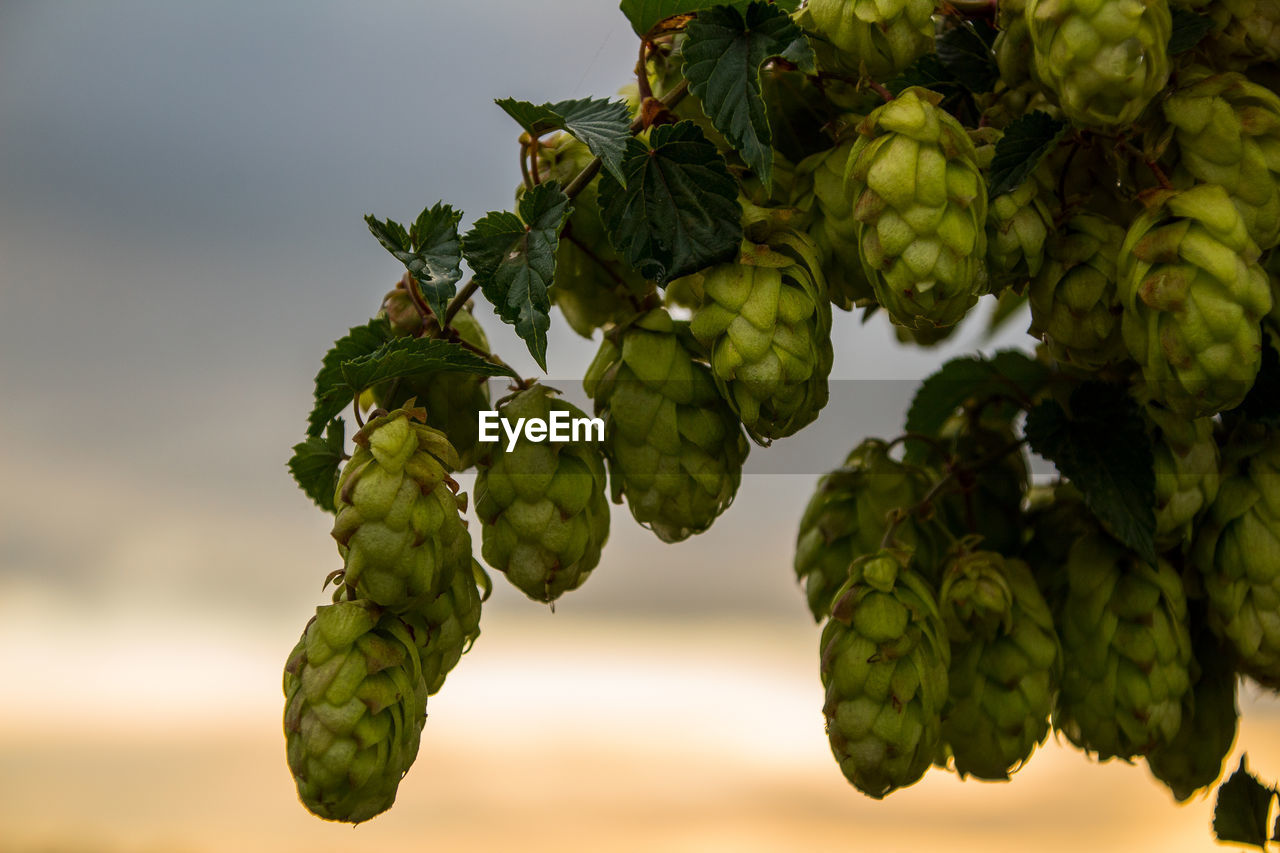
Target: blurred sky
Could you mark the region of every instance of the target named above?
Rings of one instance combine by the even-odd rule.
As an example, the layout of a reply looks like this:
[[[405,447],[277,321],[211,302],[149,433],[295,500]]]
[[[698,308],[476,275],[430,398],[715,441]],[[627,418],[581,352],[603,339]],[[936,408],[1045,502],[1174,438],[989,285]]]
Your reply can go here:
[[[0,849],[226,849],[214,837],[184,834],[181,814],[204,834],[218,821],[194,808],[145,813],[102,805],[109,790],[218,802],[228,823],[251,805],[264,834],[228,835],[246,848],[277,849],[262,797],[236,799],[236,778],[306,828],[312,849],[348,849],[352,833],[318,825],[292,804],[278,734],[278,668],[320,595],[320,579],[339,565],[326,520],[294,487],[283,464],[302,433],[318,361],[335,337],[371,316],[400,273],[360,220],[366,212],[405,220],[441,197],[474,217],[510,205],[518,174],[514,125],[491,101],[504,96],[543,101],[616,92],[634,63],[634,38],[614,2],[104,2],[1,0],[0,5],[0,587],[0,665],[14,674],[0,709]],[[802,782],[780,788],[786,799],[821,790],[833,809],[818,816],[774,802],[787,816],[760,844],[858,829],[850,814],[878,814],[842,782],[823,750],[815,635],[790,571],[792,535],[813,481],[865,435],[893,433],[917,380],[952,353],[1028,342],[1020,328],[985,344],[971,327],[939,352],[898,348],[884,322],[836,316],[836,400],[813,430],[760,452],[732,510],[707,534],[677,547],[662,546],[617,507],[610,546],[593,579],[550,614],[500,585],[486,613],[485,635],[432,708],[454,693],[470,728],[454,715],[449,743],[428,739],[414,776],[422,821],[437,802],[477,818],[549,800],[541,790],[522,806],[512,779],[535,779],[551,742],[580,775],[557,765],[568,807],[603,834],[609,787],[627,775],[630,806],[666,786],[692,793],[684,765],[660,762],[708,753],[735,757],[723,771],[756,774],[755,800],[727,798],[681,840],[686,849],[731,848],[769,813],[772,755]],[[197,756],[176,764],[180,778],[157,778],[148,763],[202,749],[213,731],[239,745],[243,771],[211,783]],[[456,772],[469,754],[501,777],[506,753],[522,763],[487,802],[483,780],[430,787],[433,743]],[[549,363],[553,385],[576,383],[595,348],[562,325],[552,329]],[[1035,827],[1031,819],[966,792],[962,816],[973,825]],[[482,311],[494,347],[524,372],[536,370],[516,337]],[[777,716],[754,710],[730,737],[718,739],[717,723],[740,719],[731,691],[766,702],[775,690]],[[1152,815],[1179,815],[1135,768],[1126,784],[1159,807]],[[505,727],[491,700],[504,694],[501,710],[551,739],[533,744]],[[618,769],[591,763],[599,742],[622,743]],[[1208,843],[1203,807],[1181,824],[1195,827],[1193,850]],[[639,688],[636,701],[591,704],[592,686],[624,697]],[[1116,809],[1089,791],[1078,795],[1079,808]],[[60,735],[56,751],[31,740],[29,732]],[[683,698],[707,704],[680,723]],[[598,732],[573,714],[605,714]],[[710,636],[717,640],[687,656],[675,652]],[[643,636],[668,644],[647,657]],[[655,701],[674,717],[652,716]]]

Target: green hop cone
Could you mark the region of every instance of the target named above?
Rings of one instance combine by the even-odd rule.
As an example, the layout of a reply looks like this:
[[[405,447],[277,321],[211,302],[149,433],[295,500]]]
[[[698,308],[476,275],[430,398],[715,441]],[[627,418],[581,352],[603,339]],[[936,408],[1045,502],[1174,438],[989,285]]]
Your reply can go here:
[[[966,412],[952,418],[942,428],[940,437],[950,442],[952,459],[962,466],[988,462],[981,470],[958,469],[956,477],[958,488],[947,493],[943,499],[946,518],[959,530],[980,536],[983,549],[1010,555],[1018,554],[1023,544],[1022,502],[1029,485],[1029,474],[1024,451],[1016,445],[1014,432],[1008,423],[973,422]]]
[[[490,581],[480,564],[472,558],[470,571],[456,572],[448,589],[429,604],[402,617],[411,630],[418,650],[424,679],[429,695],[435,695],[443,685],[446,677],[479,636],[482,601],[487,598],[492,589]]]
[[[1195,182],[1222,185],[1239,211],[1251,238],[1263,251],[1280,243],[1280,96],[1237,73],[1216,73],[1197,67],[1179,76],[1186,84],[1173,91],[1162,105],[1164,116],[1173,131],[1175,165],[1171,176],[1178,186],[1191,187]]]
[[[283,684],[286,701],[284,719],[287,758],[302,804],[319,817],[356,824],[367,820],[392,807],[400,780],[415,759],[426,714],[427,689],[412,640],[402,621],[365,599],[320,606],[285,665]]]
[[[613,250],[603,223],[598,196],[598,179],[592,179],[573,200],[573,209],[557,245],[555,278],[547,293],[574,331],[590,339],[595,329],[617,322],[633,314],[632,299],[641,297],[649,290],[649,283]],[[595,158],[587,146],[566,132],[549,136],[539,147],[539,170],[544,180],[558,180],[564,187]]]
[[[1184,417],[1203,417],[1237,406],[1252,385],[1260,363],[1261,341],[1260,321],[1272,308],[1272,297],[1266,273],[1258,263],[1259,253],[1225,190],[1216,185],[1200,185],[1184,191],[1159,196],[1155,205],[1131,224],[1120,252],[1118,291],[1123,310],[1122,332],[1128,352],[1140,366],[1151,397]]]
[[[812,221],[806,232],[822,252],[822,263],[832,304],[849,311],[855,304],[869,304],[873,299],[873,292],[864,272],[857,242],[857,224],[853,214],[853,199],[848,192],[843,178],[854,143],[852,138],[832,148],[810,156],[798,165],[797,206],[810,212]]]
[[[1208,599],[1210,626],[1236,650],[1241,670],[1270,687],[1280,686],[1280,431],[1254,425],[1224,451],[1224,469],[1218,494],[1198,529],[1192,554]]]
[[[1024,763],[1048,734],[1050,712],[1061,668],[1061,652],[1050,611],[1026,563],[988,551],[959,551],[947,562],[938,601],[950,637],[949,699],[943,714],[942,735],[953,756],[957,773],[989,780],[1005,780]]]
[[[1218,447],[1214,439],[1212,418],[1186,419],[1156,405],[1146,405],[1144,410],[1152,443],[1155,483],[1156,546],[1163,551],[1188,547],[1197,522],[1217,496],[1220,480],[1220,463]]]
[[[1166,0],[1027,0],[1025,8],[1037,78],[1056,94],[1066,117],[1080,126],[1102,129],[1119,129],[1133,124],[1151,101],[1164,87],[1171,71],[1167,48],[1172,29],[1172,17]]]
[[[1205,41],[1205,49],[1217,64],[1227,68],[1242,68],[1259,63],[1273,63],[1280,60],[1280,0],[1215,0],[1206,11],[1217,26],[1217,31]]]
[[[490,446],[478,462],[475,510],[482,523],[482,557],[493,568],[505,574],[514,585],[535,601],[551,602],[565,592],[579,587],[598,563],[609,531],[610,518],[604,459],[597,444],[580,435],[578,441],[531,441],[523,431],[510,451],[505,439]],[[498,415],[514,425],[522,418],[543,420],[553,427],[552,412],[562,413],[564,430],[572,420],[586,417],[579,409],[555,396],[555,391],[536,384],[499,404]]]
[[[909,567],[909,558],[904,552],[878,551],[855,559],[849,570],[849,578],[834,597],[831,617],[821,633],[821,675],[826,694],[824,712],[831,748],[846,778],[862,792],[877,799],[919,780],[928,769],[941,743],[941,712],[947,698],[950,651],[945,628],[929,585]]]
[[[1177,800],[1182,802],[1216,782],[1222,773],[1224,763],[1236,736],[1239,713],[1236,700],[1237,676],[1230,663],[1231,656],[1210,631],[1201,626],[1196,635],[1192,668],[1195,678],[1184,704],[1182,725],[1170,743],[1152,750],[1144,757],[1154,776],[1166,785]]]
[[[1032,80],[1034,69],[1029,27],[1025,15],[1026,0],[999,0],[996,11],[996,22],[998,29],[993,48],[1001,79],[1007,87],[1014,88]]]
[[[1051,191],[1033,174],[1012,190],[989,200],[986,224],[987,249],[986,260],[990,288],[994,291],[1023,284],[1038,273],[1044,262],[1046,241],[1055,229],[1053,210],[1056,206]],[[989,171],[997,145],[1004,133],[994,128],[986,127],[970,132],[977,146],[978,163],[985,173]]]
[[[865,272],[878,302],[896,323],[912,328],[943,327],[957,323],[987,287],[984,259],[986,251],[987,190],[978,165],[975,147],[958,121],[938,105],[941,95],[913,86],[869,114],[857,127],[859,136],[850,155],[845,176],[854,205],[857,241]]]
[[[1077,538],[1070,547],[1065,568],[1067,585],[1055,615],[1064,654],[1064,670],[1053,723],[1073,743],[1105,760],[1113,757],[1130,758],[1171,742],[1182,724],[1182,705],[1189,686],[1191,647],[1182,579],[1163,558],[1154,568],[1097,529]]]
[[[827,380],[834,358],[830,337],[831,312],[816,245],[801,233],[781,227],[766,236],[767,243],[744,242],[737,260],[714,266],[696,275],[702,299],[690,323],[692,334],[710,354],[710,365],[718,389],[741,419],[749,434],[760,443],[793,434],[814,420],[829,398]]]
[[[708,367],[694,357],[686,324],[674,322],[665,309],[654,309],[623,329],[617,337],[607,335],[583,382],[595,404],[596,414],[605,419],[605,453],[610,468],[613,499],[620,503],[624,495],[634,518],[665,542],[677,542],[708,529],[717,516],[730,506],[738,488],[749,445],[736,415],[720,397]]]
[[[393,379],[374,387],[372,397],[378,407],[389,410],[400,408],[411,403],[426,410],[426,424],[442,432],[458,454],[457,470],[472,467],[478,448],[478,412],[488,409],[490,401],[487,377],[456,371],[438,371],[422,376]],[[458,310],[450,324],[464,341],[487,352],[490,345],[483,329],[469,309]],[[390,292],[384,302],[384,309],[391,320],[393,330],[411,325],[402,303],[410,297],[403,290]],[[420,328],[425,327],[424,335],[431,337],[438,335],[439,327],[434,318],[423,323],[415,308],[412,316],[416,317]]]
[[[1082,212],[1072,217],[1047,241],[1045,264],[1031,282],[1029,293],[1032,321],[1029,333],[1044,340],[1049,352],[1059,361],[1085,369],[1096,369],[1119,362],[1126,357],[1120,319],[1122,309],[1117,292],[1118,257],[1125,230],[1105,218]]]
[[[819,67],[824,71],[849,76],[866,75],[878,80],[889,79],[932,48],[934,28],[932,18],[935,9],[935,0],[810,0],[798,14],[797,21],[811,36]]]
[[[336,490],[336,514],[332,534],[344,559],[343,584],[360,598],[366,598],[399,614],[428,605],[448,587],[455,572],[470,572],[471,540],[461,513],[467,501],[448,472],[456,468],[457,456],[444,434],[421,423],[423,410],[400,410],[372,417],[354,437],[357,449],[343,470]]]
[[[797,538],[794,567],[798,580],[804,585],[808,606],[817,622],[828,616],[834,595],[847,579],[853,559],[878,550],[894,515],[919,503],[933,483],[927,470],[891,459],[887,443],[879,439],[867,439],[851,452],[842,467],[823,475],[803,514]],[[893,542],[914,551],[914,563],[927,575],[935,575],[945,553],[945,531],[932,519],[906,515],[894,530]]]

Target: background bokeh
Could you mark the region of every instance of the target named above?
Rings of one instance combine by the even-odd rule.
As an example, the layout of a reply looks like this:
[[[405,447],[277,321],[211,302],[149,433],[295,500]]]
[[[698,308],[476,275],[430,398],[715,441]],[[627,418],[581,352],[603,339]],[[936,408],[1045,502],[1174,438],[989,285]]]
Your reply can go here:
[[[1010,785],[964,783],[940,773],[877,804],[842,781],[823,737],[815,630],[790,575],[792,535],[814,479],[866,434],[894,432],[916,381],[952,352],[1030,343],[1019,327],[991,342],[970,327],[940,352],[900,349],[883,321],[835,318],[837,398],[818,426],[757,455],[735,505],[705,536],[665,547],[617,508],[610,545],[596,575],[551,612],[500,586],[485,612],[482,637],[433,702],[420,756],[393,811],[355,830],[314,820],[296,802],[283,757],[279,669],[338,561],[324,517],[293,486],[283,464],[302,432],[318,360],[333,339],[372,314],[400,272],[360,221],[365,212],[405,219],[441,197],[475,217],[509,205],[518,179],[514,126],[491,100],[508,95],[538,101],[614,93],[634,64],[634,36],[612,0],[171,3],[166,0],[0,0],[0,692],[0,851],[348,851],[408,849],[779,850],[1202,850],[1210,847],[1206,799],[1178,808],[1141,766],[1097,765],[1051,742]],[[1280,772],[1276,702],[1249,694],[1241,743],[1263,775]],[[580,377],[595,348],[563,326],[552,328],[549,375],[564,387]],[[526,373],[535,368],[515,336],[482,311],[494,347]]]

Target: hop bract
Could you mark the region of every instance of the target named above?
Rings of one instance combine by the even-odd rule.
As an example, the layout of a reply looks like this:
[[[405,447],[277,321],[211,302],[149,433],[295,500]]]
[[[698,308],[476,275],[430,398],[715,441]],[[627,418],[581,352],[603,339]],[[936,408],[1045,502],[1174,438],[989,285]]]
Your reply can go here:
[[[429,695],[435,695],[443,685],[446,677],[480,634],[481,603],[491,590],[489,578],[479,563],[472,559],[470,572],[456,572],[448,589],[427,605],[401,617],[411,629],[421,662],[423,675]]]
[[[809,0],[797,17],[799,24],[814,36],[813,43],[820,67],[826,71],[856,76],[864,73],[876,79],[888,79],[929,50],[933,42],[933,0]]]
[[[1266,685],[1280,685],[1280,430],[1255,428],[1227,450],[1220,490],[1199,528],[1193,554],[1208,599],[1210,624],[1235,649],[1242,670]]]
[[[934,596],[925,581],[908,567],[908,558],[901,552],[881,551],[862,556],[851,565],[848,580],[838,593],[821,638],[821,674],[826,693],[824,711],[831,748],[846,778],[864,793],[877,799],[919,780],[928,769],[941,742],[940,714],[947,699],[950,653],[946,633]]]
[[[609,531],[610,513],[605,491],[606,481],[605,464],[598,445],[591,442],[533,442],[523,433],[510,453],[504,444],[493,444],[481,459],[476,484],[476,511],[482,523],[482,554],[486,562],[534,600],[548,602],[581,585],[599,561]],[[581,411],[542,385],[519,392],[498,407],[499,416],[513,423],[522,418],[549,421],[552,410],[566,411],[572,419],[585,417]]]
[[[1057,95],[1065,116],[1081,126],[1105,129],[1131,126],[1168,80],[1170,69],[1167,47],[1173,24],[1166,0],[1027,0],[1025,9],[1037,77]]]
[[[1132,223],[1121,248],[1118,291],[1123,308],[1122,333],[1129,353],[1140,366],[1151,397],[1179,415],[1194,419],[1238,406],[1252,385],[1260,363],[1261,319],[1273,306],[1267,275],[1258,262],[1259,252],[1225,190],[1216,185],[1201,185],[1169,195]]]
[[[859,136],[850,155],[845,177],[854,201],[854,216],[859,224],[856,233],[861,259],[877,301],[896,323],[913,328],[950,326],[959,321],[987,287],[984,259],[986,248],[987,190],[978,165],[975,147],[958,120],[937,105],[942,97],[926,89],[912,87],[869,114],[857,127]]]
[[[1183,702],[1190,685],[1191,644],[1187,620],[1187,606],[1181,577],[1163,558],[1153,567],[1096,529],[1075,539],[1066,558],[1066,587],[1055,616],[1064,656],[1062,684],[1054,715],[1054,725],[1075,744],[1104,760],[1113,757],[1130,758],[1171,742],[1181,726]]]
[[[1033,174],[1012,190],[989,200],[986,224],[987,249],[986,260],[989,285],[993,292],[1010,285],[1020,285],[1039,272],[1044,262],[1046,241],[1054,230],[1054,202],[1051,191],[1042,185],[1037,175]],[[978,164],[982,169],[989,170],[996,147],[1003,135],[999,129],[984,127],[970,133],[977,146]]]
[[[791,435],[816,419],[829,397],[827,379],[832,365],[831,312],[816,246],[807,237],[786,227],[766,234],[767,243],[744,242],[736,261],[714,266],[695,276],[703,298],[691,321],[691,333],[710,353],[710,366],[717,385],[752,437],[762,442]]]
[[[956,771],[989,780],[1002,780],[1023,764],[1047,735],[1052,704],[1061,667],[1060,647],[1050,611],[1026,564],[991,551],[958,551],[946,565],[938,602],[952,642],[948,702],[943,714],[942,735],[954,758]]]
[[[605,418],[605,454],[609,462],[614,500],[620,502],[624,495],[634,518],[666,542],[676,542],[705,530],[734,500],[749,447],[739,420],[719,394],[709,368],[695,358],[691,348],[696,346],[685,325],[675,322],[665,309],[655,309],[622,330],[616,341],[607,335],[583,383],[595,402],[596,413]]]
[[[1206,42],[1206,48],[1212,57],[1225,67],[1242,68],[1263,62],[1274,62],[1280,59],[1280,2],[1276,0],[1216,0],[1205,10],[1217,26],[1217,30]]]
[[[891,459],[887,443],[878,439],[867,439],[851,452],[842,467],[823,475],[801,518],[793,567],[798,579],[803,583],[810,611],[818,622],[829,614],[834,595],[848,578],[850,564],[856,558],[877,551],[895,513],[905,513],[922,499],[932,484],[927,470]],[[906,515],[894,530],[894,543],[913,550],[915,563],[928,575],[935,575],[945,553],[944,532],[933,520]]]
[[[443,433],[415,421],[425,419],[424,411],[402,409],[370,419],[354,437],[357,448],[341,474],[335,500],[337,511],[332,533],[344,558],[344,584],[358,595],[401,614],[428,605],[450,585],[455,572],[470,572],[471,539],[461,512],[467,502],[448,472],[458,464],[457,455]]]
[[[855,139],[849,139],[832,148],[812,155],[801,162],[797,168],[800,178],[797,187],[804,187],[795,203],[810,212],[812,219],[806,231],[822,252],[822,263],[832,304],[847,310],[858,304],[870,303],[873,299],[873,290],[863,270],[857,239],[857,222],[854,217],[853,199],[843,179]]]
[[[284,723],[288,763],[301,801],[312,813],[329,820],[360,823],[392,807],[400,780],[416,758],[426,713],[427,686],[423,678],[416,649],[402,621],[368,601],[356,600],[319,607],[285,666],[283,685],[286,700]]]
[[[1220,464],[1218,447],[1213,434],[1213,420],[1209,418],[1188,420],[1158,406],[1150,405],[1144,408],[1152,441],[1155,487],[1156,544],[1162,551],[1189,546],[1195,524],[1216,498],[1220,481]]]

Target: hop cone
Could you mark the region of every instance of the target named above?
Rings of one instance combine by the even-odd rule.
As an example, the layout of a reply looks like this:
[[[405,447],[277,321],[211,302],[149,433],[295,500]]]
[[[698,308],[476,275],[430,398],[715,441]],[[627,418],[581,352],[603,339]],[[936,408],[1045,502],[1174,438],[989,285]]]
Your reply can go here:
[[[948,493],[944,499],[947,517],[954,525],[980,537],[984,549],[1010,555],[1018,553],[1023,543],[1022,502],[1028,487],[1029,475],[1025,457],[1020,447],[1014,447],[1015,437],[1010,424],[974,422],[965,414],[953,418],[941,429],[941,437],[950,441],[952,457],[963,463],[975,463],[985,460],[994,460],[978,473],[961,471],[957,475],[958,490]]]
[[[710,352],[710,365],[717,386],[754,439],[762,441],[791,435],[813,421],[828,400],[827,378],[833,362],[830,307],[815,244],[799,232],[783,229],[771,233],[768,244],[745,242],[736,261],[711,267],[698,275],[703,298],[690,323],[693,336]]]
[[[1226,67],[1241,68],[1261,62],[1275,62],[1280,59],[1280,2],[1276,0],[1217,0],[1207,8],[1208,15],[1218,26],[1218,31],[1206,41],[1206,49],[1215,61]]]
[[[822,265],[832,303],[848,311],[856,304],[870,303],[873,299],[873,292],[863,270],[857,240],[857,224],[853,214],[853,199],[848,192],[843,178],[855,140],[849,139],[833,148],[811,155],[798,165],[800,194],[797,205],[810,211],[813,219],[806,232],[822,252]]]
[[[935,9],[934,0],[809,0],[797,19],[801,26],[814,37],[813,43],[819,66],[824,71],[851,76],[865,74],[877,80],[889,79],[932,48],[934,27],[931,18]]]
[[[1188,420],[1158,406],[1150,405],[1144,408],[1151,437],[1154,461],[1155,492],[1156,545],[1162,551],[1189,545],[1196,522],[1214,501],[1219,489],[1220,465],[1218,448],[1214,439],[1212,417]]]
[[[400,780],[415,759],[426,714],[427,689],[412,640],[401,621],[365,599],[320,606],[285,665],[283,685],[286,702],[284,720],[288,764],[295,780],[299,797],[309,811],[324,819],[360,823],[392,807]]]
[[[817,622],[829,615],[834,594],[846,582],[853,559],[877,551],[895,512],[916,505],[929,490],[932,481],[926,470],[891,459],[886,442],[868,438],[852,451],[842,467],[822,476],[800,522],[794,561],[795,573],[805,588],[809,608]],[[928,574],[935,574],[945,552],[942,530],[931,520],[908,515],[894,528],[894,542],[915,552],[914,562]]]
[[[1267,685],[1280,685],[1280,431],[1258,429],[1226,450],[1220,491],[1199,527],[1192,555],[1208,595],[1210,624],[1218,634],[1232,646],[1239,657],[1241,670]]]
[[[686,324],[675,323],[665,309],[654,309],[623,330],[617,340],[607,335],[583,382],[595,402],[596,414],[605,418],[605,455],[609,461],[613,498],[620,503],[624,494],[634,518],[666,542],[680,541],[707,529],[734,499],[749,446],[737,416],[720,397],[708,367],[694,358]]]
[[[634,313],[628,295],[639,297],[646,293],[649,284],[612,249],[601,215],[598,197],[598,180],[594,179],[574,198],[572,212],[557,246],[555,279],[547,294],[559,308],[570,326],[580,335],[590,338],[595,329],[620,321]],[[587,146],[570,135],[562,133],[548,138],[539,152],[539,167],[544,179],[558,180],[564,187],[594,159]]]
[[[470,571],[456,571],[449,587],[431,603],[402,617],[411,629],[421,662],[423,675],[429,695],[434,695],[442,687],[447,675],[480,635],[481,604],[491,591],[490,581],[480,564],[472,558]]]
[[[1130,758],[1171,742],[1182,723],[1182,703],[1189,688],[1190,641],[1186,601],[1180,576],[1163,558],[1154,568],[1102,533],[1094,530],[1075,539],[1066,558],[1066,589],[1055,616],[1066,662],[1053,722],[1073,743],[1105,760],[1112,757]]]
[[[987,287],[983,260],[986,250],[987,192],[973,144],[957,120],[936,105],[942,96],[913,86],[868,115],[857,127],[859,136],[850,155],[846,175],[858,225],[856,233],[865,272],[878,301],[896,323],[913,328],[950,326],[957,322]]]
[[[1022,284],[1038,273],[1044,262],[1046,241],[1055,230],[1052,193],[1033,175],[1012,190],[990,200],[985,228],[987,241],[986,261],[990,287],[994,291],[1010,285]],[[989,170],[998,143],[1003,136],[1002,131],[988,127],[971,132],[977,146],[978,164],[985,172]]]
[[[372,418],[353,438],[358,447],[339,478],[335,501],[337,511],[332,534],[344,559],[344,584],[360,596],[400,614],[429,604],[450,585],[454,572],[470,572],[471,539],[460,512],[465,506],[466,496],[457,494],[457,484],[447,473],[458,464],[456,454],[443,433],[415,421],[425,417],[421,410],[399,410]]]
[[[1251,238],[1263,251],[1280,243],[1280,96],[1237,73],[1214,74],[1200,67],[1180,76],[1194,81],[1173,91],[1163,103],[1163,114],[1172,128],[1177,158],[1172,178],[1181,187],[1205,182],[1222,186],[1240,212]]]
[[[1060,361],[1087,369],[1095,369],[1122,360],[1125,355],[1120,318],[1122,310],[1117,293],[1117,261],[1125,230],[1098,215],[1083,213],[1072,217],[1047,242],[1045,264],[1032,280],[1029,291],[1032,320],[1030,334],[1042,338],[1051,354]]]
[[[846,778],[865,794],[878,799],[921,779],[940,747],[940,714],[947,697],[950,654],[945,628],[929,585],[909,568],[903,552],[881,551],[862,556],[851,565],[849,579],[838,593],[821,638],[821,674],[826,693],[824,711],[831,748]]]
[[[1132,223],[1120,252],[1118,293],[1123,307],[1122,332],[1129,353],[1140,366],[1151,396],[1179,415],[1192,418],[1210,415],[1238,406],[1253,383],[1260,361],[1260,320],[1273,306],[1266,274],[1258,263],[1259,254],[1228,194],[1218,185],[1201,185],[1168,196]]]
[[[961,776],[970,775],[989,780],[1004,780],[1030,757],[1049,732],[1049,717],[1061,667],[1060,647],[1050,611],[1026,563],[988,551],[959,552],[947,563],[938,602],[950,637],[949,701],[943,715],[942,733]]]
[[[1185,700],[1182,724],[1170,744],[1152,749],[1145,757],[1152,774],[1167,786],[1178,801],[1185,801],[1198,791],[1214,783],[1221,775],[1224,762],[1235,739],[1239,714],[1236,702],[1237,676],[1230,664],[1230,656],[1210,631],[1202,628],[1196,636],[1192,669],[1196,678]]]
[[[1029,27],[1025,15],[1026,0],[1002,0],[997,4],[996,21],[998,32],[993,47],[1001,79],[1009,87],[1017,87],[1031,80],[1034,69]]]
[[[478,441],[478,413],[489,408],[490,400],[486,377],[462,372],[440,371],[421,377],[405,377],[384,382],[373,389],[373,399],[377,406],[389,410],[401,408],[411,401],[426,410],[426,424],[442,432],[458,454],[457,471],[474,465]],[[391,321],[393,330],[421,328],[424,323],[405,290],[397,289],[388,294],[384,302],[384,310]],[[490,344],[483,330],[470,311],[464,308],[454,316],[451,325],[463,340],[487,352]],[[432,318],[425,323],[425,336],[435,336],[440,327]]]
[[[1025,13],[1030,33],[1036,74],[1045,86],[1056,93],[1065,116],[1078,125],[1103,129],[1118,129],[1133,124],[1154,96],[1164,87],[1171,71],[1167,49],[1173,23],[1166,0],[1027,0]]]
[[[596,444],[589,441],[533,442],[522,433],[514,448],[508,452],[505,443],[494,444],[480,460],[476,486],[476,511],[482,523],[482,554],[486,562],[534,600],[548,602],[581,585],[598,563],[609,531],[609,507],[605,492],[606,478],[604,461]],[[553,411],[565,412],[570,420],[585,417],[581,411],[543,386],[536,385],[515,395],[499,407],[499,416],[514,424],[520,418],[550,421]]]

